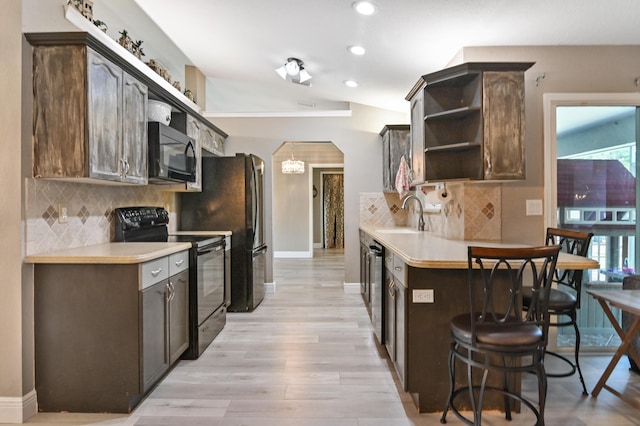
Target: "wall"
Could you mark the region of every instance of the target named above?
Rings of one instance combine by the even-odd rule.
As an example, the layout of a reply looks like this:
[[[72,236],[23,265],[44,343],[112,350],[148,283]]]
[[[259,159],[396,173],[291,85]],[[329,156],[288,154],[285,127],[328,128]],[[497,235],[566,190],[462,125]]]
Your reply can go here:
[[[544,151],[543,94],[548,93],[595,93],[636,92],[640,91],[634,80],[640,76],[640,46],[522,46],[520,47],[466,47],[456,56],[456,60],[449,65],[462,62],[485,61],[512,61],[535,62],[534,66],[525,73],[526,149],[527,177],[526,181],[502,184],[502,239],[520,241],[531,244],[542,244],[544,239],[544,216],[525,216],[526,199],[544,199],[545,194],[544,181]]]
[[[22,217],[22,187],[21,110],[21,73],[22,65],[21,10],[22,4],[20,0],[4,0],[2,4],[2,12],[0,16],[0,81],[0,125],[1,131],[0,142],[2,156],[0,156],[0,176],[3,183],[0,190],[0,209],[2,240],[3,247],[0,262],[3,278],[0,288],[2,295],[0,299],[0,366],[0,421],[22,421],[22,397],[32,389],[32,376],[29,358],[33,356],[33,345],[23,341],[22,326],[23,322],[28,320],[30,293],[22,294],[22,258],[24,247],[22,241],[23,228]]]
[[[211,118],[212,122],[230,135],[225,148],[227,156],[238,152],[253,153],[265,159],[267,170],[273,170],[272,155],[284,141],[331,141],[344,155],[345,211],[345,282],[352,283],[359,282],[359,233],[359,193],[380,191],[382,183],[382,145],[379,133],[385,124],[408,122],[407,115],[356,104],[352,104],[352,117],[343,117],[221,118]],[[271,173],[266,173],[265,180],[266,241],[269,247],[273,247],[274,238],[272,234],[273,224],[273,181]],[[273,281],[272,262],[268,262],[267,282]]]

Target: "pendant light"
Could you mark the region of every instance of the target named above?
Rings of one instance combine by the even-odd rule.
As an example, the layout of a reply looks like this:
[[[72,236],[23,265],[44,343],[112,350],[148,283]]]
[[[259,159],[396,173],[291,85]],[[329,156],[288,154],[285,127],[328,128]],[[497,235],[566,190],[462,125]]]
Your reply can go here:
[[[282,162],[282,173],[287,174],[300,174],[304,173],[304,161],[295,160],[294,155],[294,145],[295,144],[291,143],[291,159]]]

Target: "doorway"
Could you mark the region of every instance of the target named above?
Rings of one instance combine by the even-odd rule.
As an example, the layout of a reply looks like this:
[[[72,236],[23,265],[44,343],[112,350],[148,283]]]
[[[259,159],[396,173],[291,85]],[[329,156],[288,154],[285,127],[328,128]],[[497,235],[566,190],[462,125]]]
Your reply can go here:
[[[273,206],[273,248],[274,258],[280,257],[293,258],[309,258],[314,256],[314,241],[319,243],[323,240],[317,237],[318,221],[317,216],[322,214],[321,193],[323,186],[319,180],[321,172],[343,172],[344,154],[331,142],[295,141],[295,152],[291,147],[292,141],[285,141],[272,156],[273,171]],[[303,161],[305,165],[304,172],[291,174],[283,173],[280,166],[282,162],[293,157],[297,160]],[[314,187],[317,194],[314,198]],[[319,231],[322,235],[322,225]]]
[[[321,172],[322,192],[322,228],[323,232],[322,245],[325,249],[344,249],[344,177],[343,172]]]
[[[581,333],[581,347],[586,348],[618,347],[619,339],[598,304],[584,292],[589,288],[621,287],[623,276],[636,274],[636,265],[640,265],[637,246],[639,240],[636,219],[638,200],[636,196],[638,107],[640,100],[639,94],[546,94],[545,99],[545,202],[546,208],[545,225],[594,232],[588,256],[600,262],[600,270],[585,271],[578,321]],[[574,332],[566,327],[558,330],[557,340],[549,343],[558,347],[573,346]]]

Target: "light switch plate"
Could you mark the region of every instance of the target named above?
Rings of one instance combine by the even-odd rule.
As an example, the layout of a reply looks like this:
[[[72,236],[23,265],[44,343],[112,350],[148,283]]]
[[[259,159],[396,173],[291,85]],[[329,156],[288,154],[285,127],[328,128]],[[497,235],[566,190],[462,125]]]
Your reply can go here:
[[[531,200],[526,200],[526,215],[529,216],[538,216],[543,214],[542,209],[542,200],[538,199],[533,199]]]
[[[434,303],[434,289],[415,289],[412,291],[413,299],[413,303]]]

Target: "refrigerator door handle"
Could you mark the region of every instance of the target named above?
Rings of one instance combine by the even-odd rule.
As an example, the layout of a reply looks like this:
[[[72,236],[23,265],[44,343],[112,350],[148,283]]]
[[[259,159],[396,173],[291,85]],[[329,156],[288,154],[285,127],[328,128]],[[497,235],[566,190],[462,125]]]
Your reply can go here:
[[[253,157],[251,159],[251,164],[252,188],[253,192],[252,196],[253,200],[252,206],[253,226],[252,234],[254,247],[256,243],[256,234],[259,230],[257,229],[258,223],[258,203],[261,201],[257,199],[259,195],[258,193],[256,173],[257,173]]]
[[[253,255],[254,257],[260,255],[265,252],[266,252],[268,248],[266,245],[263,245],[253,250]]]

